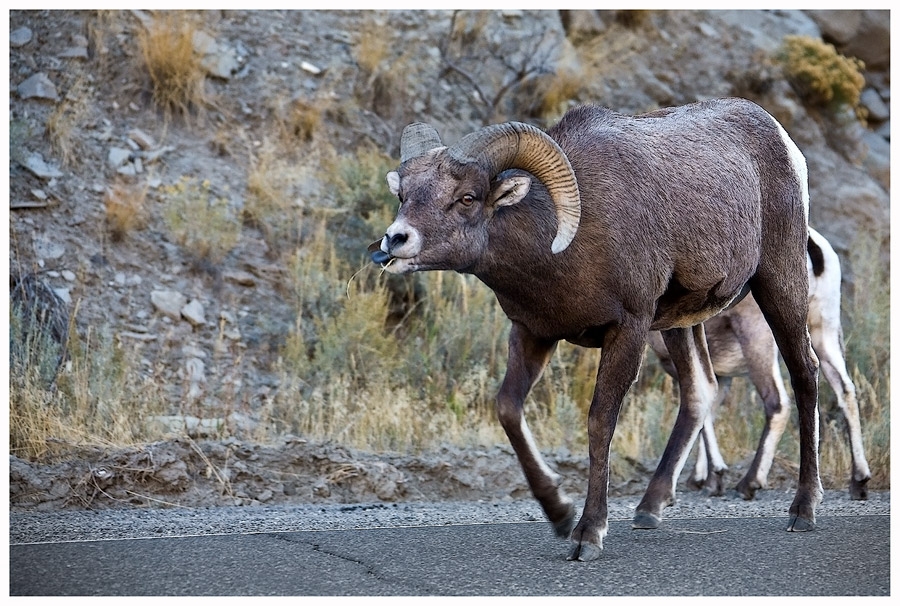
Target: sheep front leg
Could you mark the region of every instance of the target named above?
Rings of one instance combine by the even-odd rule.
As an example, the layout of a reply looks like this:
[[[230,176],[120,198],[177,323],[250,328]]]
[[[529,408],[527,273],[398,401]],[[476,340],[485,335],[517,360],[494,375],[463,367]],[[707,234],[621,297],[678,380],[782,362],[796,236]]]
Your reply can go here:
[[[675,328],[662,333],[667,348],[676,367],[679,380],[680,406],[673,430],[656,471],[636,511],[632,525],[633,529],[655,529],[661,524],[662,510],[675,502],[675,488],[678,477],[687,459],[694,441],[708,415],[717,390],[717,383],[710,359],[703,324],[689,328]]]
[[[609,328],[603,340],[602,351],[588,422],[589,454],[589,476],[587,496],[582,516],[571,535],[573,544],[567,559],[571,560],[588,561],[598,558],[603,546],[603,540],[608,531],[608,495],[610,446],[623,400],[628,390],[638,377],[649,327],[634,321],[633,324]]]
[[[574,524],[575,511],[572,501],[559,487],[561,477],[549,468],[539,452],[523,414],[523,407],[526,396],[540,377],[556,346],[556,342],[536,338],[521,325],[513,323],[509,338],[509,355],[506,373],[497,398],[497,410],[499,419],[515,452],[533,494],[540,504],[559,537],[568,537]]]

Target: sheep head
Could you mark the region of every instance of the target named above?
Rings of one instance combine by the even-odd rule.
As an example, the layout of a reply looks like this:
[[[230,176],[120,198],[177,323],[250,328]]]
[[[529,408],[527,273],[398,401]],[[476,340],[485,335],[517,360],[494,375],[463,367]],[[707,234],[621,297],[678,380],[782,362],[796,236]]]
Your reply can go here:
[[[468,135],[451,147],[444,147],[437,132],[427,124],[415,123],[405,127],[401,140],[401,166],[387,174],[389,189],[401,200],[398,215],[381,240],[370,245],[369,252],[374,261],[385,265],[387,271],[394,273],[441,269],[464,271],[481,256],[487,243],[487,226],[497,209],[518,203],[529,193],[531,179],[521,174],[496,181],[495,176],[508,169],[516,168],[526,171],[542,182],[553,200],[557,219],[557,231],[551,247],[553,254],[564,251],[574,238],[581,216],[580,196],[574,172],[564,152],[554,140],[538,128],[516,121],[487,127]]]

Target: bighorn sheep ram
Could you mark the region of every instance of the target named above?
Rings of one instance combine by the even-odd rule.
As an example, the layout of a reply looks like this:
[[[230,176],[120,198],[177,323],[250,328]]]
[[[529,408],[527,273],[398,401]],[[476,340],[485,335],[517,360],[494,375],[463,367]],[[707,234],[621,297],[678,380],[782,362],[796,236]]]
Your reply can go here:
[[[681,404],[670,439],[633,520],[633,528],[658,528],[663,508],[675,502],[675,483],[717,391],[702,323],[751,291],[767,318],[788,367],[799,408],[801,451],[798,489],[789,510],[788,531],[806,531],[815,528],[815,509],[823,494],[818,467],[817,361],[807,331],[806,251],[808,208],[807,170],[804,156],[773,117],[752,102],[734,98],[707,101],[630,117],[594,105],[571,109],[548,132],[517,121],[486,127],[445,148],[434,128],[419,122],[406,127],[401,138],[401,165],[387,175],[388,187],[401,199],[397,217],[380,241],[368,247],[373,260],[395,274],[427,270],[453,270],[474,275],[491,288],[511,322],[507,370],[497,398],[498,415],[519,460],[532,491],[558,535],[572,539],[568,560],[596,560],[608,529],[609,448],[624,396],[637,377],[650,330],[660,330],[679,374]],[[585,506],[576,525],[573,501],[559,488],[559,478],[542,459],[523,416],[523,402],[561,339],[585,347],[603,347],[588,419],[589,475]]]
[[[788,421],[789,413],[788,396],[782,379],[776,343],[752,294],[738,304],[704,323],[711,360],[719,382],[719,391],[712,410],[703,427],[691,483],[716,496],[724,494],[723,475],[727,467],[718,448],[713,421],[715,411],[727,395],[732,377],[747,375],[763,400],[766,420],[755,457],[746,473],[735,488],[747,500],[753,499],[757,490],[765,487],[776,447]],[[810,227],[809,232],[807,265],[809,296],[808,326],[813,347],[827,381],[833,390],[846,422],[851,458],[849,493],[852,500],[867,500],[867,483],[871,476],[864,449],[855,387],[846,368],[841,320],[841,267],[837,254],[825,237]],[[650,344],[665,370],[674,377],[678,375],[659,332],[651,332]]]

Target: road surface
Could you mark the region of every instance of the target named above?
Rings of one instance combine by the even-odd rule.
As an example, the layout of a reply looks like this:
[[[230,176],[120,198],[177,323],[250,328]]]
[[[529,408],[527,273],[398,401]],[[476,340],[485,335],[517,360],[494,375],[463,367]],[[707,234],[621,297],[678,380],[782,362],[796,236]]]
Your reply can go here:
[[[735,499],[708,499],[684,494],[657,531],[634,531],[628,520],[638,497],[612,501],[610,530],[601,559],[591,563],[566,562],[567,542],[555,537],[534,503],[431,503],[201,509],[39,513],[10,514],[10,595],[331,595],[350,596],[373,595],[890,595],[890,532],[889,493],[876,493],[865,503],[853,503],[836,492],[822,505],[816,532],[785,533],[787,494],[767,495],[754,505]]]

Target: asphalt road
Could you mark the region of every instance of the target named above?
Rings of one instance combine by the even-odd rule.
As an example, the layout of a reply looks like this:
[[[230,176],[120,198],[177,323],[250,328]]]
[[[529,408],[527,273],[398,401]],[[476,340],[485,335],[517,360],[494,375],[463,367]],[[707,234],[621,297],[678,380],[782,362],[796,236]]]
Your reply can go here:
[[[462,504],[360,505],[317,507],[83,512],[46,514],[10,514],[10,595],[134,595],[332,595],[337,596],[458,595],[890,595],[890,497],[865,504],[849,504],[836,515],[818,515],[818,529],[810,533],[785,533],[786,515],[751,509],[717,500],[693,517],[668,517],[657,531],[633,531],[627,518],[630,502],[611,508],[610,530],[601,559],[591,563],[566,562],[567,541],[557,539],[530,502],[507,504]],[[456,519],[441,513],[458,507]],[[775,510],[784,503],[770,499],[768,506]],[[732,511],[728,517],[718,517],[720,509]]]

